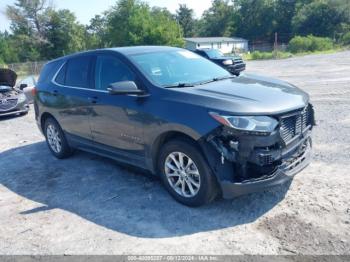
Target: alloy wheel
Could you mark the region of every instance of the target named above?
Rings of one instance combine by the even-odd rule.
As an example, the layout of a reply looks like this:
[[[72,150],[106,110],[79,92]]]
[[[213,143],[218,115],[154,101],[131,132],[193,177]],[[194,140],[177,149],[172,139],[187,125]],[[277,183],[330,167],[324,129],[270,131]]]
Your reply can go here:
[[[61,152],[62,148],[62,143],[59,132],[55,126],[51,124],[50,123],[47,127],[46,133],[47,135],[47,139],[49,143],[50,147],[54,152],[58,154]]]
[[[199,170],[194,162],[190,157],[185,154],[181,152],[173,152],[168,155],[165,161],[165,174],[167,178],[169,184],[176,193],[184,197],[189,198],[196,196],[200,188],[201,183]]]

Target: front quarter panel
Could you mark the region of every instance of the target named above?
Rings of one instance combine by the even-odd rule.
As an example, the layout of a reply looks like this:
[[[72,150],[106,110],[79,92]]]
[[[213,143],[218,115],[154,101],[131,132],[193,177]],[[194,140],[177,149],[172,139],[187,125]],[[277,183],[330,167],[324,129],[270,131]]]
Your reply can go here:
[[[144,122],[144,136],[146,148],[146,156],[148,159],[151,169],[153,169],[152,156],[152,152],[158,138],[168,132],[177,132],[188,136],[197,141],[204,136],[219,126],[219,125],[215,120],[210,117],[206,108],[196,105],[191,104],[186,102],[186,97],[184,97],[182,102],[172,99],[166,95],[161,94],[148,97],[144,104],[144,108],[148,111],[147,112]],[[169,91],[170,95],[174,92]]]

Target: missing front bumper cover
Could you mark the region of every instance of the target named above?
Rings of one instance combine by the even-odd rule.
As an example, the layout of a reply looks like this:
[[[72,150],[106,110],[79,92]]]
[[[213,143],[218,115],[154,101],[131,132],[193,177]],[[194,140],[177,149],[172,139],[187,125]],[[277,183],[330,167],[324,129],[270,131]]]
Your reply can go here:
[[[261,191],[267,188],[282,184],[292,179],[295,175],[308,166],[311,160],[311,139],[308,139],[307,144],[303,152],[298,152],[293,158],[285,160],[284,163],[277,167],[275,171],[269,175],[255,179],[251,179],[239,182],[233,182],[225,180],[220,182],[222,191],[223,197],[227,199],[239,196],[240,195]]]
[[[207,137],[206,141],[214,149],[214,153],[210,155],[209,160],[217,177],[219,182],[222,186],[223,195],[240,195],[242,190],[237,187],[247,188],[250,184],[254,184],[253,189],[247,189],[250,193],[251,190],[256,191],[256,187],[264,187],[285,181],[289,177],[291,172],[307,165],[309,161],[307,158],[309,157],[308,153],[311,147],[311,127],[303,132],[298,139],[286,146],[282,142],[278,132],[273,133],[268,136],[250,136],[232,132],[229,130],[217,130]],[[232,184],[236,193],[224,192],[228,184]]]

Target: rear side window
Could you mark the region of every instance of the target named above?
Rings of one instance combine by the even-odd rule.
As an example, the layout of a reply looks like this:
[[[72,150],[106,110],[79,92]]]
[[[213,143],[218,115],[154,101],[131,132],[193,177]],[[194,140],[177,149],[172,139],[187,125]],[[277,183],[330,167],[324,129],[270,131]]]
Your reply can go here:
[[[56,79],[55,78],[56,83],[63,85],[65,85],[65,80],[66,68],[66,64],[64,64],[62,68],[61,68],[59,73],[57,74]]]
[[[54,76],[54,75],[62,64],[64,62],[60,61],[54,61],[56,62],[51,62],[45,65],[41,71],[40,76],[38,80],[38,83],[47,83],[51,81]]]
[[[81,57],[76,57],[68,60],[68,61],[66,65],[65,85],[67,86],[85,88],[89,88],[89,84],[90,66],[92,58],[93,57],[87,56],[79,56]],[[60,70],[63,71],[65,70]]]

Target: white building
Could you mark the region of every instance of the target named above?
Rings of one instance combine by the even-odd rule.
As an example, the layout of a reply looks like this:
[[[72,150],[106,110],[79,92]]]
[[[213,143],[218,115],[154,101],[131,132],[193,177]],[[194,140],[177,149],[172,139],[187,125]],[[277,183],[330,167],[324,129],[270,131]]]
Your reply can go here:
[[[194,50],[198,49],[207,48],[219,49],[221,52],[226,53],[239,52],[237,53],[243,52],[247,52],[248,50],[248,40],[241,38],[218,37],[201,37],[197,38],[185,38],[185,47],[190,50]]]

